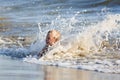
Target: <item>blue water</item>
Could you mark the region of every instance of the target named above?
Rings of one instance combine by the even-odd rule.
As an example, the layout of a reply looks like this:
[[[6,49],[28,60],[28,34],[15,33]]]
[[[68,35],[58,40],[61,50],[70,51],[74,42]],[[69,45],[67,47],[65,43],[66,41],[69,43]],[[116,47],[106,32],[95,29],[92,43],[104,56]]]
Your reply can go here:
[[[5,32],[1,31],[1,35],[12,35],[23,36],[37,34],[35,33],[39,31],[38,30],[37,23],[41,23],[43,25],[40,27],[45,27],[48,23],[48,25],[58,17],[60,16],[65,19],[68,19],[75,16],[75,14],[79,13],[78,14],[76,18],[76,19],[80,20],[79,25],[75,25],[75,27],[80,26],[85,26],[94,23],[99,22],[99,20],[103,19],[105,15],[110,13],[111,14],[116,14],[120,12],[119,7],[120,1],[118,0],[113,0],[115,1],[109,0],[88,0],[59,0],[28,0],[30,1],[24,0],[14,0],[10,1],[8,0],[6,1],[0,1],[0,16],[1,18],[5,18],[5,20],[1,20],[1,23],[4,28],[0,30],[6,29],[5,30]],[[59,27],[61,27],[61,25],[57,24],[53,24],[55,25],[51,25],[48,27],[56,27],[56,25]],[[24,34],[23,32],[24,30]],[[59,20],[58,21],[59,23]]]
[[[110,44],[109,47],[107,47],[101,50],[101,53],[105,53],[102,55],[98,55],[97,58],[104,62],[104,57],[106,61],[107,57],[108,59],[109,57],[108,62],[111,62],[112,67],[107,63],[108,66],[110,66],[110,71],[107,71],[100,68],[100,69],[83,68],[86,63],[85,63],[80,60],[80,61],[79,65],[82,66],[81,69],[94,70],[101,72],[103,72],[120,73],[120,68],[119,70],[120,63],[119,59],[120,59],[120,10],[120,1],[118,0],[0,0],[0,54],[1,56],[5,56],[9,57],[7,59],[5,58],[5,60],[8,60],[7,63],[12,63],[6,68],[10,67],[10,71],[11,69],[15,75],[17,74],[19,75],[19,70],[17,71],[14,70],[16,67],[11,67],[11,65],[14,66],[14,64],[16,64],[15,66],[21,67],[17,64],[21,64],[21,60],[22,61],[24,62],[24,58],[31,53],[35,54],[39,52],[40,50],[44,45],[43,43],[45,39],[45,37],[48,31],[52,29],[56,29],[60,31],[62,35],[62,39],[66,38],[72,35],[77,35],[79,34],[88,38],[90,38],[86,40],[88,41],[79,39],[82,41],[87,41],[83,43],[85,46],[85,48],[94,49],[95,51],[91,52],[92,53],[97,53],[96,50],[102,46],[98,46],[100,40],[102,43],[102,39],[104,39],[109,40]],[[27,62],[29,62],[35,63],[33,65],[28,64],[25,62],[24,66],[22,66],[25,70],[29,70],[25,67],[28,66],[30,67],[35,65],[35,66],[42,67],[39,65],[35,64],[38,62],[30,61],[28,58]],[[5,73],[3,68],[4,75],[0,74],[0,78],[4,77],[4,80],[7,80],[9,77],[8,73],[5,70]],[[35,74],[31,74],[41,78],[42,75],[39,76],[38,72],[36,72],[36,68],[35,68],[32,68],[33,73],[35,70]],[[0,63],[4,63],[4,58],[5,57],[0,58],[1,59]],[[75,67],[71,66],[73,68],[77,68],[79,67],[75,64],[74,63]],[[21,80],[20,77],[17,77],[16,80]],[[22,80],[26,80],[26,77],[23,77]],[[24,71],[21,71],[20,73],[23,75]],[[92,45],[91,44],[91,39],[94,45]],[[104,64],[100,62],[100,66]],[[88,59],[88,65],[90,64],[91,65]],[[39,79],[40,78],[35,78],[35,80]],[[118,28],[114,30],[114,27]],[[13,59],[17,59],[17,63],[15,60]],[[52,65],[51,61],[49,65]],[[2,68],[0,68],[0,71],[2,71]],[[107,31],[109,35],[106,34]],[[63,66],[65,64],[61,65],[59,66]],[[94,46],[95,45],[97,45],[98,47]],[[56,64],[59,65],[59,62]],[[93,38],[91,38],[91,34]],[[92,61],[94,61],[93,59],[92,57]],[[94,63],[97,64],[97,62]],[[40,74],[42,74],[41,71]],[[36,43],[38,44],[33,44]],[[111,53],[110,55],[108,54]]]

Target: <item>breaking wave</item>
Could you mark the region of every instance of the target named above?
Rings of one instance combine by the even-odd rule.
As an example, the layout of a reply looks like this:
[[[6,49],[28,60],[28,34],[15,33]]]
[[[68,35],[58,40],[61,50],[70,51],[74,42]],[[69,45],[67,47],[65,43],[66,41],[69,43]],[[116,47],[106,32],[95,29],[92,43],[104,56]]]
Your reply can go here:
[[[14,58],[21,58],[24,60],[23,61],[40,64],[48,65],[52,65],[65,67],[69,67],[73,68],[82,69],[93,70],[102,72],[119,73],[120,73],[120,60],[119,62],[120,56],[120,15],[118,14],[109,14],[104,17],[106,18],[102,20],[97,22],[97,23],[87,25],[88,23],[89,22],[81,21],[80,21],[76,18],[79,13],[78,11],[73,18],[63,18],[62,16],[58,16],[55,20],[51,21],[51,23],[44,25],[42,23],[38,23],[39,29],[39,31],[35,41],[31,44],[29,46],[25,47],[24,43],[20,43],[25,40],[23,39],[25,38],[18,37],[16,41],[13,39],[5,38],[1,37],[0,39],[0,43],[1,47],[0,50],[0,54],[10,56]],[[60,31],[62,35],[62,38],[59,43],[60,43],[50,48],[46,55],[39,59],[39,60],[34,57],[27,56],[30,54],[37,54],[43,47],[45,43],[44,41],[45,39],[46,33],[51,29],[56,29]],[[46,26],[43,28],[41,27]],[[87,24],[82,24],[85,23]]]
[[[120,73],[120,68],[119,70],[120,64],[120,60],[119,62],[120,56],[120,16],[119,14],[114,15],[110,14],[106,16],[105,19],[95,24],[89,25],[89,27],[84,27],[85,29],[81,28],[83,27],[77,26],[78,27],[74,29],[74,24],[76,24],[78,22],[75,18],[75,17],[68,20],[61,19],[62,23],[61,25],[59,25],[63,27],[59,27],[59,31],[63,34],[64,34],[59,44],[52,47],[51,48],[47,53],[47,54],[38,60],[36,58],[28,57],[23,60],[29,62],[34,63],[48,65],[54,65],[58,66],[75,68],[82,69],[93,70],[101,72]],[[40,35],[44,35],[43,34],[48,31],[42,30],[40,27]],[[37,43],[41,40],[39,39],[38,39],[35,44],[35,48],[36,46],[38,49],[39,44]],[[53,21],[51,25],[53,26],[57,25],[55,24],[59,22],[55,22]],[[52,29],[56,29],[57,27],[52,27]],[[65,31],[66,29],[67,33],[65,33],[64,29]],[[34,48],[34,44],[33,46],[32,44],[32,48]],[[69,23],[67,24],[66,21],[71,23]],[[78,30],[80,31],[76,30],[75,29],[80,29]],[[46,30],[48,30],[47,28]],[[46,32],[43,32],[44,31]]]

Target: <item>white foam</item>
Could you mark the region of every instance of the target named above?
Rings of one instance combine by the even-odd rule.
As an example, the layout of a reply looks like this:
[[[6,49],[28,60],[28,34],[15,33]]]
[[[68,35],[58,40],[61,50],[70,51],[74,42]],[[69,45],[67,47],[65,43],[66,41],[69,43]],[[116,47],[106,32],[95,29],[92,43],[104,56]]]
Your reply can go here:
[[[61,18],[63,17],[59,16],[54,20],[56,21],[52,21],[50,25],[47,25],[43,31],[39,23],[39,32],[36,39],[34,43],[32,43],[29,49],[23,48],[25,47],[19,48],[7,48],[5,47],[0,49],[0,54],[4,54],[10,56],[17,57],[21,57],[23,58],[23,56],[33,52],[35,54],[36,54],[44,47],[45,43],[45,37],[49,29],[59,29],[59,30],[63,36],[60,42],[60,44],[58,44],[50,49],[50,51],[48,51],[46,55],[39,59],[38,59],[35,57],[28,57],[24,58],[23,61],[31,63],[34,63],[44,65],[51,65],[64,67],[80,69],[92,70],[100,72],[119,73],[120,73],[120,62],[119,58],[120,54],[120,35],[119,37],[120,31],[120,16],[119,14],[111,15],[107,15],[104,20],[99,22],[99,23],[93,25],[89,25],[89,27],[83,26],[84,27],[78,26],[76,28],[75,24],[80,22],[75,17],[80,13],[78,12],[77,11],[76,15],[69,19]],[[3,39],[1,36],[0,40],[0,44],[3,44],[3,46],[9,44],[13,44],[14,42],[8,39]],[[93,55],[96,54],[98,55]]]
[[[102,21],[85,29],[85,30],[79,33],[71,35],[69,32],[70,36],[66,35],[61,39],[61,43],[62,44],[58,45],[49,51],[48,50],[47,55],[38,60],[35,58],[30,58],[32,57],[26,58],[25,57],[24,61],[32,63],[35,63],[45,65],[53,65],[57,66],[73,68],[80,69],[92,70],[100,72],[115,73],[120,73],[120,61],[112,56],[112,55],[116,56],[115,55],[116,52],[119,56],[119,48],[120,44],[119,43],[120,39],[119,35],[120,31],[120,15],[118,14],[114,15],[109,15]],[[78,21],[74,19],[76,18],[74,17],[69,20],[67,20],[63,19],[61,20],[60,21],[61,17],[58,17],[57,20],[59,19],[60,23],[52,21],[52,26],[58,24],[56,25],[62,26],[60,30],[63,33],[64,30],[62,29],[70,30],[74,27],[72,25],[74,24]],[[39,38],[36,43],[31,46],[31,48],[38,51],[41,46],[39,46],[40,44],[44,45],[43,44],[39,42]],[[85,54],[90,55],[88,59],[88,57],[83,57],[77,56],[77,57],[75,56],[80,54]],[[40,27],[40,35],[45,34],[46,31],[43,32]],[[89,54],[97,54],[95,53],[99,54],[99,55],[95,57],[95,59],[92,57],[94,56]],[[114,44],[114,40],[118,42]],[[101,54],[105,54],[104,56],[100,55]],[[103,42],[106,41],[103,45],[102,41]],[[112,45],[115,44],[116,46],[116,47]],[[66,21],[69,23],[67,25]],[[61,22],[62,22],[64,23],[61,24]],[[44,40],[43,37],[42,40]],[[77,48],[79,47],[80,49]],[[113,58],[108,58],[111,57]],[[73,19],[73,23],[72,22]]]

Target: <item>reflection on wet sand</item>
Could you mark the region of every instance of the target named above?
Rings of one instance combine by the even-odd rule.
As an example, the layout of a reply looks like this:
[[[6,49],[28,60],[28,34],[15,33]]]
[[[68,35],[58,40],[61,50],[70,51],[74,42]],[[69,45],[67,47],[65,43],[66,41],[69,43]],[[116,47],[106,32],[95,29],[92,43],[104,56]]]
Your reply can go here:
[[[76,79],[85,80],[89,80],[90,74],[89,72],[76,70],[72,69],[61,68],[55,67],[49,67],[51,66],[45,68],[45,79],[43,80],[78,80]]]
[[[44,73],[44,80],[119,80],[120,78],[119,74],[114,74],[102,73],[90,71],[79,70],[75,69],[62,68],[50,66],[45,66],[44,71],[45,75]]]

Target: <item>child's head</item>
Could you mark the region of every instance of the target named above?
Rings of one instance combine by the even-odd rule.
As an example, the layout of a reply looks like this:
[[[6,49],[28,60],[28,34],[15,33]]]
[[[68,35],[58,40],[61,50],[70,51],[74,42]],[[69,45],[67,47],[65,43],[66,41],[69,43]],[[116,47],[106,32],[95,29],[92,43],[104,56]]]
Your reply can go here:
[[[58,41],[60,40],[61,35],[59,31],[55,30],[51,30],[47,33],[46,40],[46,45],[52,46],[53,45]]]

